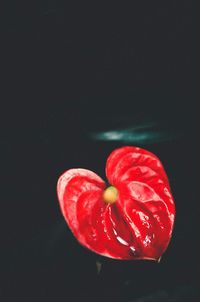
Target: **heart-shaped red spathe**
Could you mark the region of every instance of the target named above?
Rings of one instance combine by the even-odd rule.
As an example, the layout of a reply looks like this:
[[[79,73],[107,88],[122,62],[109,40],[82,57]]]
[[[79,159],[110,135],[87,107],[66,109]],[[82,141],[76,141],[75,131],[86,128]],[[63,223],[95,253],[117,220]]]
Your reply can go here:
[[[117,200],[113,203],[106,203],[103,197],[106,187],[105,182],[96,174],[90,170],[82,169],[71,169],[62,174],[58,181],[57,188],[58,197],[62,213],[69,227],[76,238],[82,245],[98,254],[112,258],[124,260],[141,259],[145,259],[158,260],[165,251],[171,238],[174,223],[175,211],[175,207],[167,176],[163,167],[159,159],[152,153],[141,148],[131,146],[127,146],[114,150],[107,159],[106,168],[106,175],[110,184],[117,189]]]

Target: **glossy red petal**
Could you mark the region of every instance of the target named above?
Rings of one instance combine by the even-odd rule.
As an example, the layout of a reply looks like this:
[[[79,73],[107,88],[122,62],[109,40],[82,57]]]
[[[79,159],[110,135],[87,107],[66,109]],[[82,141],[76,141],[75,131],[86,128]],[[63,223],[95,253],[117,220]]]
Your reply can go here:
[[[144,259],[158,259],[166,249],[170,240],[174,222],[175,208],[173,199],[167,177],[163,167],[159,159],[153,154],[143,149],[132,147],[123,147],[112,152],[107,161],[106,173],[109,180],[118,190],[120,194],[119,203],[126,218],[132,229],[133,234],[135,234],[136,240],[140,247],[140,257]]]
[[[137,147],[131,147],[129,146],[120,148],[112,152],[107,161],[106,166],[106,174],[110,183],[116,187],[118,191],[118,196],[116,202],[112,204],[105,203],[103,199],[103,193],[105,189],[105,183],[101,178],[91,171],[83,169],[72,169],[67,171],[59,178],[57,190],[60,204],[62,212],[70,228],[77,239],[82,245],[99,254],[116,259],[124,259],[128,260],[135,259],[159,259],[167,248],[171,237],[174,222],[175,208],[167,176],[163,167],[160,161],[155,155],[148,151]]]
[[[128,147],[123,147],[115,150],[111,153],[107,160],[106,167],[106,174],[108,179],[111,184],[116,185],[120,182],[120,178],[128,169],[133,167],[134,166],[147,166],[159,174],[161,179],[165,182],[167,186],[169,186],[168,181],[168,179],[163,167],[159,159],[152,153],[148,151],[138,147],[132,147],[126,146]]]
[[[89,192],[93,190],[98,192],[99,190],[103,191],[105,184],[103,180],[97,175],[93,172],[85,169],[70,169],[61,175],[58,181],[57,188],[58,199],[59,201],[62,213],[74,235],[78,236],[79,232],[79,224],[77,218],[77,202],[80,196],[85,192]],[[98,194],[97,199],[98,201]]]

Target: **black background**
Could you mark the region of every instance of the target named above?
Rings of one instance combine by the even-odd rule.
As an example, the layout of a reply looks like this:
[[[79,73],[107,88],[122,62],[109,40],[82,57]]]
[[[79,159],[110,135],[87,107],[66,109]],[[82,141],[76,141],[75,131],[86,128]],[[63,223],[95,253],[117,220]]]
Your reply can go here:
[[[199,115],[197,103],[199,96],[197,70],[197,30],[192,1],[158,3],[135,1],[132,6],[95,3],[76,2],[72,5],[53,0],[49,1],[8,1],[0,10],[1,87],[0,134],[1,163],[0,168],[1,181],[0,214],[0,301],[190,301],[195,301],[199,295],[199,170]],[[89,168],[105,178],[104,166],[107,157],[114,148],[123,145],[136,145],[146,148],[159,156],[166,169],[176,203],[177,213],[173,237],[168,249],[160,263],[136,261],[117,261],[98,256],[80,246],[69,231],[60,212],[56,194],[56,182],[62,172],[73,167]],[[101,273],[97,275],[96,260],[102,263]]]

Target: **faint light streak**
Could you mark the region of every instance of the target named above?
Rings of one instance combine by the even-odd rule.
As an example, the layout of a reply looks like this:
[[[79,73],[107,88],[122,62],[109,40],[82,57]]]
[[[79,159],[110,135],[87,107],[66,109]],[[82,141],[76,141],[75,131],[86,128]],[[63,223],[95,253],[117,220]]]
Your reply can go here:
[[[163,141],[167,141],[177,137],[179,133],[175,131],[174,132],[165,130],[166,129],[159,129],[159,126],[155,127],[155,124],[152,124],[148,125],[137,125],[133,127],[113,130],[91,133],[89,135],[92,139],[102,141],[117,141],[127,143],[145,144],[158,142]]]
[[[93,133],[90,135],[93,139],[97,140],[106,141],[113,141],[132,142],[142,143],[145,142],[149,142],[153,140],[156,140],[161,139],[162,135],[161,133],[153,132],[141,132],[129,129],[125,129],[121,130],[108,131],[97,133]]]

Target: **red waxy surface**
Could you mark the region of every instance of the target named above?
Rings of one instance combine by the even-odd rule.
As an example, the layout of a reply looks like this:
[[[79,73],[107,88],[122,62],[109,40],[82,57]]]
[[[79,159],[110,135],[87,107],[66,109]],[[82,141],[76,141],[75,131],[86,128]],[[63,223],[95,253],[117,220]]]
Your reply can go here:
[[[171,236],[174,222],[175,212],[175,207],[167,176],[163,167],[160,161],[155,155],[148,151],[137,147],[128,146],[114,150],[107,159],[106,168],[106,173],[109,183],[118,190],[118,194],[116,202],[112,204],[107,204],[103,199],[103,193],[106,188],[104,181],[97,175],[93,172],[85,169],[71,169],[67,171],[59,178],[57,186],[58,197],[62,213],[72,232],[77,239],[82,245],[95,252],[101,255],[117,259],[127,260],[136,259],[147,259],[158,260],[162,255],[168,246]]]

